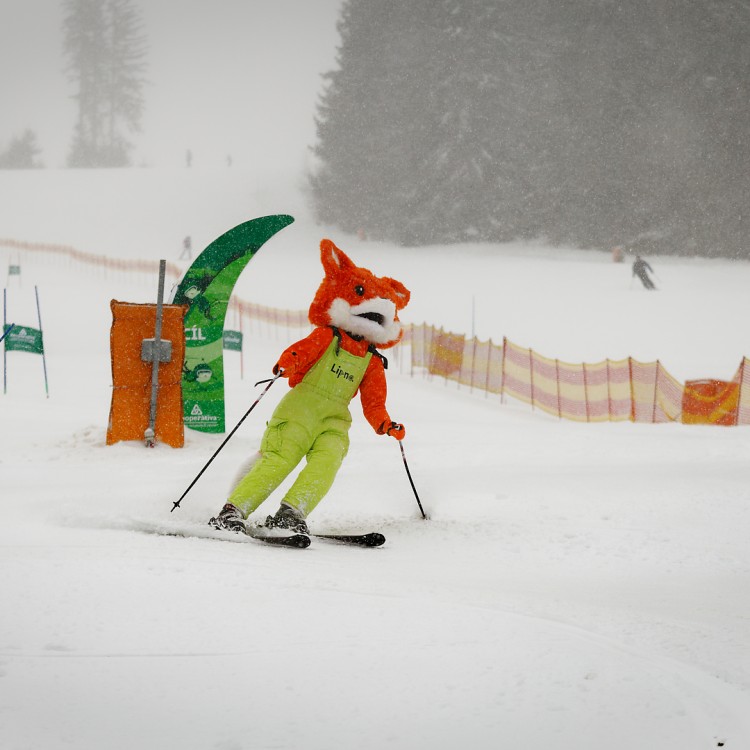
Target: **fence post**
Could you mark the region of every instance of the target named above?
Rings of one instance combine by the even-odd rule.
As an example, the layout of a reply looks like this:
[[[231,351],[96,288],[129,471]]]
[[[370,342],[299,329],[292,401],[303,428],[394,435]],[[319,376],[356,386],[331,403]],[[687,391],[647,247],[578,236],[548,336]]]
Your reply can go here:
[[[632,357],[628,357],[629,380],[631,403],[631,422],[635,422],[635,404],[634,389],[633,378]]]
[[[465,340],[465,336],[463,336],[463,343],[461,353],[461,358],[457,380],[457,390],[459,390],[462,383],[463,370],[464,364],[464,353],[466,341]]]
[[[746,359],[743,355],[743,359],[739,371],[739,384],[738,391],[737,408],[735,418],[735,426],[738,426],[740,423],[740,414],[742,402],[742,392]]]
[[[536,409],[535,408],[534,380],[533,359],[533,351],[530,347],[529,350],[530,378],[531,402],[532,410]]]
[[[488,340],[487,357],[487,365],[485,379],[485,397],[487,398],[489,395],[490,366],[491,362],[491,357],[493,346],[491,338]]]
[[[582,363],[582,368],[584,388],[584,393],[586,412],[586,419],[587,423],[590,422],[590,411],[588,391],[587,375],[586,366],[586,362]]]
[[[473,393],[474,381],[475,368],[476,356],[477,340],[476,335],[473,340],[472,362],[471,373],[470,389],[470,393]]]
[[[505,403],[505,365],[507,346],[507,339],[504,335],[503,340],[502,350],[501,365],[501,388],[500,392],[501,398],[501,403]]]
[[[439,348],[439,344],[444,328],[442,326],[439,330],[437,339],[438,343],[435,342],[435,330],[432,326],[432,333],[430,345],[431,353],[430,362],[433,366],[433,355],[436,355]],[[447,375],[444,375],[445,384],[447,387]]]

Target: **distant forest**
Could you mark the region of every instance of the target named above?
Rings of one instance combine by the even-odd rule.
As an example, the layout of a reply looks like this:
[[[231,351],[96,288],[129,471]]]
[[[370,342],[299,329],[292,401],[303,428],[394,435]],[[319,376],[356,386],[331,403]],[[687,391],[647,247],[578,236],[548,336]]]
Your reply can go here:
[[[588,248],[626,247],[637,252],[750,258],[750,2],[735,0],[659,0],[390,0],[345,0],[339,22],[340,41],[336,68],[328,74],[317,112],[316,169],[310,180],[318,219],[370,237],[410,245],[531,239]]]
[[[143,112],[147,43],[140,12],[132,0],[63,0],[65,17],[63,23],[64,45],[68,76],[75,87],[74,98],[77,104],[77,119],[74,136],[67,162],[69,167],[122,167],[131,165],[132,134],[140,131]]]

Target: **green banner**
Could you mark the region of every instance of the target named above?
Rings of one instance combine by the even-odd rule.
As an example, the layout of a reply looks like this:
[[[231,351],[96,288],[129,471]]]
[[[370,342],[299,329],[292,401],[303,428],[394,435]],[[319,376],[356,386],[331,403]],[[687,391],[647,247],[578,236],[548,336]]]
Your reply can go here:
[[[224,372],[223,364],[224,332],[224,321],[230,297],[239,275],[262,245],[279,231],[293,222],[293,217],[286,215],[271,215],[246,222],[230,230],[211,243],[193,262],[176,289],[173,303],[190,305],[185,317],[186,350],[183,371],[183,398],[184,422],[187,427],[203,432],[220,433],[225,431]]]
[[[233,330],[224,330],[223,335],[223,349],[229,350],[242,352],[243,336],[242,332]]]
[[[27,326],[20,326],[16,324],[3,340],[6,351],[21,351],[38,354],[43,354],[44,350],[43,345],[43,335],[41,330]],[[5,331],[7,331],[10,326],[6,326]]]
[[[9,265],[8,271],[8,275],[20,275],[21,271],[21,269],[20,265]]]

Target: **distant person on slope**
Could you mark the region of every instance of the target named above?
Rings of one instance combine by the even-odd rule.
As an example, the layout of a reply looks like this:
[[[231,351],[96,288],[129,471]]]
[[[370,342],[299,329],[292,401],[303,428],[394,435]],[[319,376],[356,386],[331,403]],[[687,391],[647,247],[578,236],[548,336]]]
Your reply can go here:
[[[644,287],[649,290],[654,290],[656,287],[647,272],[654,273],[654,272],[650,265],[638,255],[637,255],[632,267],[632,276],[638,276]]]

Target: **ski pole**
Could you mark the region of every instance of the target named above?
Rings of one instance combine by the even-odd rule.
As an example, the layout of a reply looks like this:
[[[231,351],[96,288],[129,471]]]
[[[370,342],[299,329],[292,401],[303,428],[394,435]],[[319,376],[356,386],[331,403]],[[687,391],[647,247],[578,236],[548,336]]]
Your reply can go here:
[[[224,440],[198,474],[193,480],[177,501],[173,503],[173,507],[170,512],[173,512],[175,508],[180,507],[180,503],[199,479],[243,422],[258,404],[263,397],[273,384],[284,372],[280,370],[275,376],[267,381],[259,381],[256,386],[264,382],[269,383],[255,401]]]
[[[11,332],[14,327],[14,324],[8,324],[5,331],[0,338],[0,342]]]
[[[425,513],[412,478],[408,465],[406,458],[405,453],[403,446],[403,441],[398,441],[403,461],[410,484],[414,494],[421,513],[423,519],[427,520],[427,517]]]

